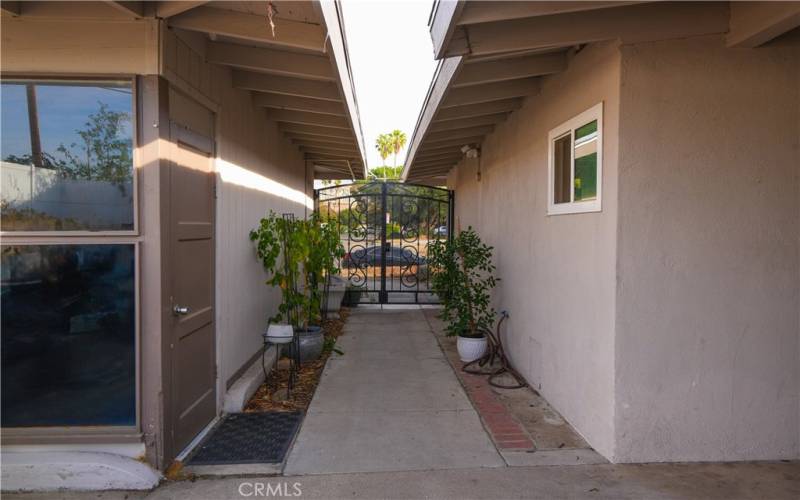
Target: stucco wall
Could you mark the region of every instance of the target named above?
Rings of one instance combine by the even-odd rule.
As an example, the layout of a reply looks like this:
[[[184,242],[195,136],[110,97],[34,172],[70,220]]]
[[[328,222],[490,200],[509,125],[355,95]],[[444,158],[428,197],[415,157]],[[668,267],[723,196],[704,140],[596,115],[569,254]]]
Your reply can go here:
[[[257,353],[262,344],[262,334],[266,327],[268,317],[274,314],[280,301],[279,291],[265,286],[267,276],[258,260],[248,234],[271,209],[280,214],[290,212],[302,218],[309,207],[303,203],[307,196],[312,196],[301,153],[278,131],[276,123],[269,120],[265,109],[254,107],[250,92],[232,88],[230,69],[224,67],[209,65],[204,62],[204,39],[191,33],[164,30],[163,71],[172,83],[199,94],[198,98],[206,97],[218,107],[217,153],[216,302],[217,357],[219,364],[218,397],[223,398],[228,384],[240,368]]]
[[[620,144],[618,273],[616,359],[616,461],[648,461],[774,459],[798,457],[798,347],[800,196],[800,43],[754,49],[725,49],[721,36],[622,46]]]
[[[619,52],[616,42],[589,46],[574,56],[565,72],[544,80],[540,95],[529,97],[523,107],[487,137],[482,148],[482,181],[476,181],[474,159],[452,170],[448,183],[456,190],[456,217],[461,229],[473,225],[484,240],[495,247],[495,259],[501,281],[494,296],[496,308],[510,311],[504,338],[514,365],[602,455],[613,456],[614,422],[614,318],[617,201],[617,138],[619,94]],[[547,132],[603,100],[604,104],[603,212],[547,217]]]

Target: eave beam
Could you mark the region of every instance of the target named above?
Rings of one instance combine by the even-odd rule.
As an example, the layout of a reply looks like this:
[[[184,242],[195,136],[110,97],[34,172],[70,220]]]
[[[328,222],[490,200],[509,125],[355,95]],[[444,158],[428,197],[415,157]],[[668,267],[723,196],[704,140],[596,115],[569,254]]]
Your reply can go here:
[[[448,141],[454,139],[465,137],[482,136],[490,133],[494,130],[493,126],[489,125],[487,126],[483,126],[437,132],[429,133],[426,137],[426,142]]]
[[[351,131],[342,129],[290,123],[282,123],[280,126],[281,130],[287,133],[292,134],[297,133],[307,135],[311,135],[323,137],[342,138],[353,140]]]
[[[208,42],[207,47],[207,53],[206,57],[209,62],[247,70],[285,76],[328,81],[334,81],[336,77],[329,59],[323,56],[290,52],[260,47],[250,47],[236,44],[217,42]]]
[[[444,55],[449,56],[469,54],[473,57],[504,53],[572,46],[605,40],[620,39],[624,43],[635,43],[723,33],[728,32],[728,2],[658,2],[595,10],[526,18],[461,26],[456,31]],[[460,37],[459,31],[467,30]]]
[[[264,16],[233,11],[205,6],[200,6],[169,19],[170,26],[192,31],[196,31],[267,43],[280,46],[303,49],[320,53],[324,52],[325,44],[325,30],[320,25],[279,18],[275,20],[276,26],[274,37],[267,20]]]
[[[156,9],[156,17],[166,19],[178,15],[209,2],[207,1],[180,1],[171,0],[167,1],[158,2]]]
[[[566,52],[557,52],[544,54],[531,55],[519,57],[464,64],[457,78],[452,87],[462,87],[546,75],[563,71],[566,67]]]
[[[144,2],[140,1],[106,1],[105,3],[125,14],[135,18],[141,18],[145,16],[144,7]]]
[[[471,137],[463,137],[452,139],[437,141],[425,140],[419,150],[421,155],[424,152],[429,152],[439,150],[447,150],[456,147],[460,148],[461,146],[473,144],[479,144],[483,141],[483,136],[475,136]]]
[[[538,78],[524,78],[526,79],[511,80],[483,85],[477,86],[472,86],[452,89],[442,103],[440,108],[447,108],[455,106],[462,106],[533,95],[539,92],[540,84]]]
[[[729,47],[755,48],[795,28],[800,26],[800,2],[761,2],[749,1],[747,2],[730,2],[730,30],[727,36],[726,42]]]
[[[265,92],[332,101],[340,101],[340,95],[335,85],[330,82],[323,82],[303,79],[241,71],[233,71],[233,83],[234,87],[261,92]]]
[[[274,109],[268,111],[268,117],[273,120],[279,122],[312,125],[346,130],[350,130],[349,122],[343,117],[309,112]]]
[[[15,17],[22,15],[22,2],[18,1],[2,1],[0,4],[0,9],[2,12]]]
[[[507,113],[499,113],[497,114],[480,116],[480,117],[465,118],[460,120],[448,120],[432,123],[429,129],[429,132],[438,132],[450,130],[454,130],[486,125],[494,125],[504,121],[507,117]]]
[[[292,132],[286,132],[285,134],[290,140],[295,141],[314,142],[335,145],[354,145],[355,143],[352,137],[324,137],[324,136],[308,134]]]
[[[436,122],[448,120],[459,120],[465,118],[475,117],[518,110],[522,105],[523,99],[521,98],[508,99],[455,107],[440,109],[434,118]]]
[[[329,101],[277,94],[253,92],[253,103],[257,106],[269,108],[297,111],[302,111],[339,116],[345,116],[344,108],[340,102]]]
[[[529,17],[534,17],[564,13],[593,10],[614,7],[629,5],[642,2],[624,1],[542,1],[535,2],[515,1],[469,1],[457,21],[457,25],[464,25],[508,20]]]

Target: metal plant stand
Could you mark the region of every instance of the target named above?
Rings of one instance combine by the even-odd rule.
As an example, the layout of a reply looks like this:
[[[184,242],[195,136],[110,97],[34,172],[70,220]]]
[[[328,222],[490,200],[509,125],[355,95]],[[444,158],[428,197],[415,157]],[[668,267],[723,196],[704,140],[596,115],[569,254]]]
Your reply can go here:
[[[500,332],[500,328],[502,324],[509,316],[506,311],[502,311],[500,320],[497,325],[494,333],[487,331],[484,332],[487,338],[487,351],[485,355],[473,361],[464,364],[462,368],[464,372],[476,375],[484,375],[488,376],[488,383],[494,387],[506,389],[516,389],[526,387],[528,384],[520,374],[513,369],[505,355]],[[498,377],[507,373],[517,382],[514,384],[503,384],[497,381]],[[487,370],[483,369],[487,366]]]

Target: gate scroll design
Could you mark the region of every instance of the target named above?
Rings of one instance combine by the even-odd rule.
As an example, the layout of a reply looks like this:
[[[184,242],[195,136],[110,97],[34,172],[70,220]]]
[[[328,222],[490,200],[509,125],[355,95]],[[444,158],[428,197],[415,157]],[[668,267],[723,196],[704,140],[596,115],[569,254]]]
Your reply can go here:
[[[442,188],[394,182],[370,182],[327,187],[315,191],[315,209],[324,222],[336,225],[346,254],[339,263],[342,278],[347,280],[351,298],[361,303],[398,303],[431,304],[438,303],[439,299],[431,289],[427,259],[429,246],[433,241],[451,237],[454,196],[452,192]]]

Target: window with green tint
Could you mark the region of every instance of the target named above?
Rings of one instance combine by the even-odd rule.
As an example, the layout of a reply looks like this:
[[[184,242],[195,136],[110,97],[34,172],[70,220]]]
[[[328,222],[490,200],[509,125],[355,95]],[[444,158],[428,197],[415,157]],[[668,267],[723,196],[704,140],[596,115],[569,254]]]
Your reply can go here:
[[[576,142],[579,140],[597,132],[597,121],[595,120],[580,127],[575,130],[575,136]]]
[[[597,154],[594,153],[575,159],[574,199],[574,201],[581,201],[592,200],[596,198],[597,190]]]
[[[575,129],[574,170],[573,201],[586,201],[595,199],[597,190],[597,120],[593,121]]]
[[[548,202],[548,214],[552,215],[599,211],[602,176],[602,102],[550,131],[549,136],[549,146],[550,192]]]

